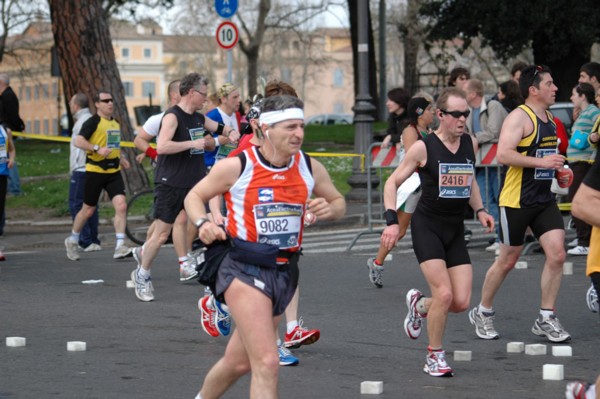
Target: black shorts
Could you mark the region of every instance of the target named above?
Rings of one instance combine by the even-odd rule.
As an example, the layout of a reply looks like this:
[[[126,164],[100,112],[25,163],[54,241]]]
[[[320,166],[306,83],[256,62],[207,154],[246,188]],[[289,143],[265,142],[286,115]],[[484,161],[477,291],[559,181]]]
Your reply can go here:
[[[89,171],[85,173],[84,193],[84,204],[95,207],[98,203],[100,195],[103,189],[107,192],[111,200],[118,195],[125,195],[125,186],[120,171],[113,173],[105,173],[89,172]]]
[[[411,232],[414,251],[419,263],[434,259],[440,259],[446,261],[446,268],[471,263],[464,238],[464,229],[463,216],[451,217],[438,216],[434,217],[426,215],[421,211],[418,208],[413,215],[411,221]]]
[[[155,219],[158,219],[168,224],[173,224],[181,210],[184,209],[184,200],[190,190],[189,188],[180,188],[167,186],[163,184],[157,184],[154,189],[155,199]]]
[[[523,246],[525,233],[528,226],[531,228],[536,238],[551,230],[559,229],[564,230],[564,224],[562,216],[556,203],[528,208],[518,208],[500,207],[500,232],[499,237],[501,243],[512,246]]]
[[[297,261],[291,262],[283,267],[273,268],[266,268],[233,260],[228,253],[224,259],[220,266],[217,279],[216,290],[217,295],[224,293],[235,278],[248,285],[257,289],[272,300],[273,308],[273,316],[277,316],[283,313],[294,295],[298,283],[299,273]]]

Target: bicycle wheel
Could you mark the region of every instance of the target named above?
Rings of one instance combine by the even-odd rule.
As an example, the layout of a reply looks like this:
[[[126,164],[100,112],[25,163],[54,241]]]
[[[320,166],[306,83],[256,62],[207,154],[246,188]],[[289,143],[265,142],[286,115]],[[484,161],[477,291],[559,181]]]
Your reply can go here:
[[[154,194],[153,189],[147,189],[134,195],[127,203],[126,232],[127,237],[136,244],[143,245],[146,239],[148,229],[154,220]]]

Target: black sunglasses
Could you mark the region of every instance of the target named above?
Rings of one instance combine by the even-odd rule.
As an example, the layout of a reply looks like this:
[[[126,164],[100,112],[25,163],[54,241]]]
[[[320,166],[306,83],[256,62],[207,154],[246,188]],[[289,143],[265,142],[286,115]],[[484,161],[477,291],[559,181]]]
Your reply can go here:
[[[100,99],[99,102],[108,103],[112,103],[114,102],[112,98],[110,99]]]
[[[463,116],[466,118],[470,115],[470,110],[467,110],[463,112],[459,111],[449,111],[441,109],[440,108],[440,112],[443,114],[451,115],[453,117],[457,119]]]

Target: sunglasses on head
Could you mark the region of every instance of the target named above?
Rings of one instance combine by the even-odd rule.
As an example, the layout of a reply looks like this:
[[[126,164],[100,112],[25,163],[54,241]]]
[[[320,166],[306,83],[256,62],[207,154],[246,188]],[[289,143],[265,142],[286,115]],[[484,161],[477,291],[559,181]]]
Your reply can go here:
[[[114,102],[112,98],[110,99],[100,99],[99,102],[108,103],[112,103]]]
[[[536,76],[541,72],[543,71],[543,67],[538,65],[537,65],[533,76],[533,80],[535,80]]]
[[[470,115],[470,110],[467,110],[463,112],[459,111],[449,111],[441,109],[440,110],[440,111],[442,114],[451,115],[452,117],[457,119],[461,117],[462,116],[466,118]]]

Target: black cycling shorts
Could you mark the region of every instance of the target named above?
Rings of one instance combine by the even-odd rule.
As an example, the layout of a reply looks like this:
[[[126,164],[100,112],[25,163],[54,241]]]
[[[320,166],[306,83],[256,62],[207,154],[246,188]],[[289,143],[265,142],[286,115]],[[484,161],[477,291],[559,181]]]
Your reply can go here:
[[[533,233],[538,239],[545,233],[551,230],[559,229],[564,230],[564,224],[562,216],[556,203],[528,208],[518,208],[500,207],[500,235],[499,233],[500,242],[512,246],[523,246],[525,233],[528,226],[531,227]]]
[[[118,195],[125,195],[125,186],[120,171],[112,173],[99,173],[86,171],[85,175],[84,192],[84,204],[95,207],[98,203],[100,195],[103,189],[106,190],[111,200]]]
[[[439,216],[433,217],[425,214],[417,208],[411,219],[411,232],[414,251],[419,264],[429,260],[438,259],[444,260],[447,268],[465,264],[471,264],[464,237],[464,224],[462,215],[457,217]]]

